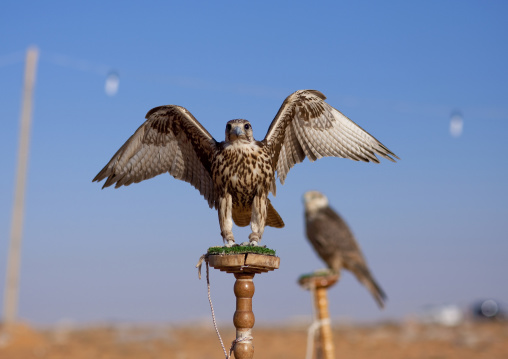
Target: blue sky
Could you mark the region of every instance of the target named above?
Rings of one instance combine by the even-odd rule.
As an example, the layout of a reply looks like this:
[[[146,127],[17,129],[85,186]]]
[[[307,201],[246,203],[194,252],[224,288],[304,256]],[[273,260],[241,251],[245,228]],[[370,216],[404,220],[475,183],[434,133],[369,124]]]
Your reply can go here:
[[[311,189],[323,191],[353,229],[374,274],[388,296],[387,308],[380,312],[369,294],[348,272],[330,292],[331,317],[374,321],[409,316],[429,304],[454,303],[466,307],[482,297],[507,302],[508,212],[508,162],[505,157],[508,147],[508,30],[506,1],[460,1],[317,2],[158,2],[44,2],[7,1],[0,8],[0,143],[2,175],[0,179],[0,291],[3,295],[6,255],[9,238],[19,129],[24,53],[30,44],[40,49],[35,98],[26,199],[19,317],[34,324],[53,324],[66,317],[80,324],[99,321],[186,322],[210,317],[204,280],[198,281],[194,265],[209,246],[222,244],[216,215],[193,187],[166,174],[122,189],[102,189],[90,180],[143,121],[147,111],[158,105],[177,104],[188,108],[217,140],[223,140],[225,122],[236,117],[251,120],[256,138],[261,140],[284,98],[296,90],[308,88],[323,91],[329,103],[371,133],[402,159],[397,163],[365,164],[343,159],[330,158],[294,166],[272,202],[287,224],[284,229],[267,229],[263,241],[281,257],[281,269],[255,278],[254,306],[257,322],[279,322],[311,313],[310,296],[295,284],[299,275],[324,267],[304,239],[302,193]],[[212,294],[218,319],[228,323],[234,310],[233,277],[212,270]],[[450,117],[455,110],[463,113],[464,127],[460,138],[449,135]],[[115,96],[107,96],[103,87],[109,71],[119,73],[119,90]],[[248,238],[248,229],[234,228],[237,239]]]

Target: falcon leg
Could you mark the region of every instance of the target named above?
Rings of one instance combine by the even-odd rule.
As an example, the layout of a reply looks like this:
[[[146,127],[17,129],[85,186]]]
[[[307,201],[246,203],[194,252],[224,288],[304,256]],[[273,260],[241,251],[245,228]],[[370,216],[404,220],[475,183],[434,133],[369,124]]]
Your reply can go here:
[[[224,245],[227,247],[231,247],[235,243],[234,236],[232,230],[233,225],[232,214],[232,196],[226,193],[225,197],[219,199],[218,209],[219,223],[221,231],[221,235],[223,238]]]
[[[267,215],[267,200],[266,196],[255,196],[252,207],[251,226],[252,233],[249,236],[250,244],[253,246],[257,246],[261,240],[264,231],[265,223]]]

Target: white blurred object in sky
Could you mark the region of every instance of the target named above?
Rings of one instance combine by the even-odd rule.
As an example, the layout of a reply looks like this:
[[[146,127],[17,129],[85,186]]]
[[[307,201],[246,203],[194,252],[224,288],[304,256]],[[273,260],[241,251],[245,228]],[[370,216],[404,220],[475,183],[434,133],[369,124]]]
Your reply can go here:
[[[457,111],[453,111],[451,115],[450,120],[450,134],[454,137],[459,137],[462,135],[463,129],[463,117],[461,113]]]
[[[114,96],[118,92],[119,82],[119,77],[117,73],[115,72],[110,72],[107,77],[106,79],[105,86],[105,91],[108,96]]]

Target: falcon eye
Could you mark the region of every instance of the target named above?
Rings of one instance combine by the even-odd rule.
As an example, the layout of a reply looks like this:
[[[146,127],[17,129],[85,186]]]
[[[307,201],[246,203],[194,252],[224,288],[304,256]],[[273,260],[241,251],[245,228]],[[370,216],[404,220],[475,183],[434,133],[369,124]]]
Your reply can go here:
[[[226,128],[229,132],[231,130],[232,126],[231,124],[227,124]]]
[[[249,124],[245,124],[244,127],[245,130],[248,130],[251,126]]]

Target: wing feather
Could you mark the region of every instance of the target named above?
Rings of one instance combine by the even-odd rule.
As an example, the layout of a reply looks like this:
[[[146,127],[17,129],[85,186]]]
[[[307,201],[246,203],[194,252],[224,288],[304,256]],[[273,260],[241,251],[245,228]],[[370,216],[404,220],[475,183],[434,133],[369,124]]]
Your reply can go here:
[[[166,172],[178,179],[188,182],[197,189],[205,198],[211,207],[215,207],[215,200],[211,175],[211,161],[216,150],[217,142],[199,122],[183,107],[171,105],[154,108],[147,113],[146,120],[115,154],[109,162],[97,175],[93,180],[99,182],[106,178],[103,188],[113,185],[117,188],[121,186],[125,186],[145,180]]]
[[[348,158],[357,161],[372,162],[379,163],[378,155],[393,162],[399,158],[390,150],[371,135],[336,109],[325,102],[326,97],[320,92],[315,90],[299,90],[286,98],[270,126],[263,142],[272,148],[272,163],[282,184],[283,184],[289,171],[296,163],[300,163],[307,157],[311,162],[320,158],[330,156]]]

